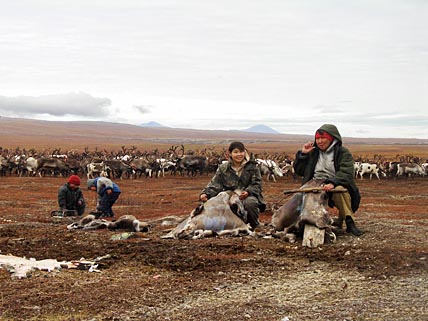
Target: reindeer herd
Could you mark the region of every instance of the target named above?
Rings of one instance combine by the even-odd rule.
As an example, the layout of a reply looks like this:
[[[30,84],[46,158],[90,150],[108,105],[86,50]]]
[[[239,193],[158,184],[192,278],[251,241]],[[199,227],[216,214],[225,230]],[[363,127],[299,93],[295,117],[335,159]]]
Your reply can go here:
[[[428,173],[428,159],[422,162],[420,158],[409,155],[403,156],[397,155],[395,160],[386,160],[381,157],[378,157],[377,161],[364,161],[360,158],[356,160],[355,159],[354,168],[355,177],[362,180],[365,176],[371,180],[374,176],[379,180],[382,178],[400,178],[425,177]]]
[[[118,151],[97,150],[91,151],[86,147],[82,153],[75,150],[63,152],[59,149],[38,151],[34,149],[27,150],[18,148],[11,150],[0,148],[0,176],[61,176],[65,177],[71,174],[75,174],[89,178],[104,176],[114,179],[136,179],[144,177],[157,178],[167,175],[192,176],[214,173],[219,165],[228,158],[227,149],[217,150],[213,148],[206,148],[202,150],[191,150],[185,151],[184,145],[176,146],[172,145],[168,150],[140,150],[134,146],[128,148],[124,146]],[[428,161],[422,162],[419,157],[397,155],[394,160],[386,160],[379,155],[375,155],[375,160],[371,161],[359,157],[355,159],[355,176],[360,179],[376,177],[377,179],[390,178],[426,176],[428,169]],[[286,153],[278,153],[272,154],[265,153],[255,155],[262,174],[268,180],[276,181],[278,177],[291,177],[296,180],[293,169],[293,160]]]

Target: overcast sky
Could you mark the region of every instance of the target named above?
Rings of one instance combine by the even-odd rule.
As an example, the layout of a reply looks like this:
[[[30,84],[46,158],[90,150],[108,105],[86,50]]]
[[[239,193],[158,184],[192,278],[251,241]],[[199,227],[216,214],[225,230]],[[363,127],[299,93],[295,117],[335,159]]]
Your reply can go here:
[[[51,120],[97,120],[139,124],[154,121],[170,127],[205,129],[243,129],[259,124],[267,125],[280,132],[294,134],[311,134],[324,123],[335,123],[343,136],[360,137],[405,137],[428,138],[428,1],[424,0],[122,0],[29,0],[5,1],[0,6],[0,115]]]

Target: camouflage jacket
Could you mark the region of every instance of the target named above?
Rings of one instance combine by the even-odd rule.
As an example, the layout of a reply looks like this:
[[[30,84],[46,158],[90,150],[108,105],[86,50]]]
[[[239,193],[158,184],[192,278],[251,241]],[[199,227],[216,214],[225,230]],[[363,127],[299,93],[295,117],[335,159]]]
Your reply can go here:
[[[262,212],[264,211],[266,206],[263,199],[262,190],[262,177],[256,162],[252,156],[249,161],[245,164],[242,172],[239,177],[233,169],[232,169],[230,161],[224,163],[219,166],[214,176],[206,187],[202,190],[201,194],[206,194],[210,198],[214,197],[223,191],[239,189],[249,192],[249,196],[253,196],[258,199],[259,207]]]

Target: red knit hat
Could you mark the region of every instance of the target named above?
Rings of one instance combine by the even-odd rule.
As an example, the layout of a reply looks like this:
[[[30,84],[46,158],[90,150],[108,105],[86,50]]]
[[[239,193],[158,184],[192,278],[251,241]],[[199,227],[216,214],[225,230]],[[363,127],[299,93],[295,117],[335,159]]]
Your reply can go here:
[[[325,138],[329,140],[331,143],[334,139],[334,137],[325,131],[319,132],[318,130],[315,135],[315,139],[320,138]]]
[[[79,186],[81,182],[80,177],[76,175],[71,175],[68,180],[68,181],[69,184],[73,184]]]

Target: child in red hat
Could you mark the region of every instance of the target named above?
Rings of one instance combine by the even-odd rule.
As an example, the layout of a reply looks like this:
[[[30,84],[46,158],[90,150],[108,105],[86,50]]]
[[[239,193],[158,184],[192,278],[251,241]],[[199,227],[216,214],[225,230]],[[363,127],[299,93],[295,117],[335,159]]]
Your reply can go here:
[[[76,210],[78,215],[83,215],[86,206],[82,191],[81,192],[80,185],[81,181],[79,175],[71,175],[65,184],[59,188],[58,193],[58,203],[61,211]]]

